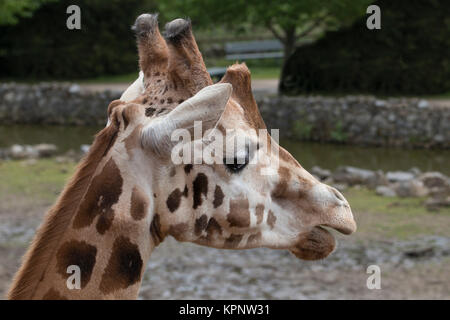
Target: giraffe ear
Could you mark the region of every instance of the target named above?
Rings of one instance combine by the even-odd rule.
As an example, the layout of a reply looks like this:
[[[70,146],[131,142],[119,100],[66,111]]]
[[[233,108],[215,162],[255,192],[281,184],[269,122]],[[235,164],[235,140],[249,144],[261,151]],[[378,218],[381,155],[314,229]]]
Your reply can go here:
[[[134,82],[134,83],[129,86],[123,93],[120,98],[121,101],[128,102],[133,100],[139,97],[144,91],[144,75],[142,71],[139,72],[139,76]]]
[[[169,155],[173,147],[179,142],[177,138],[172,142],[172,134],[178,129],[184,129],[186,134],[189,134],[192,140],[194,139],[194,122],[201,122],[203,134],[210,129],[214,128],[222,114],[232,93],[232,85],[225,83],[220,83],[205,87],[194,96],[182,103],[165,116],[153,120],[149,125],[145,127],[142,133],[142,144],[144,148],[150,149],[159,155]]]

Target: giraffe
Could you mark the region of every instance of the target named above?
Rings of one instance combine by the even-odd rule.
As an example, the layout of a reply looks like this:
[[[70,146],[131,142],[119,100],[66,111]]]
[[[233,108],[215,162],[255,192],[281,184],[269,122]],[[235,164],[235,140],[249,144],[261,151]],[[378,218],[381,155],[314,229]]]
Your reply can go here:
[[[245,64],[235,64],[229,67],[223,79],[217,84],[212,83],[194,38],[189,20],[177,19],[166,24],[164,37],[159,33],[157,14],[143,14],[137,18],[133,28],[136,32],[140,69],[139,78],[116,100],[108,105],[108,125],[97,134],[88,153],[79,165],[52,208],[48,211],[29,248],[8,292],[8,299],[137,299],[141,280],[152,251],[167,237],[221,249],[243,249],[261,247],[290,250],[298,259],[313,260],[326,258],[335,249],[335,239],[325,226],[347,235],[357,229],[349,204],[337,190],[322,183],[309,174],[287,151],[279,146],[276,174],[261,175],[261,169],[272,155],[260,145],[279,145],[267,134],[258,137],[257,130],[266,128],[252,94],[250,73]],[[203,129],[226,133],[225,140],[237,138],[231,132],[237,132],[245,138],[246,144],[223,156],[232,161],[180,163],[175,165],[170,155],[175,143],[169,138],[175,129],[184,129],[192,133],[195,121],[200,121]],[[69,266],[78,266],[81,275],[80,288],[68,289]],[[225,143],[208,139],[206,135],[186,145],[194,151],[200,146]],[[257,155],[258,161],[250,163]]]

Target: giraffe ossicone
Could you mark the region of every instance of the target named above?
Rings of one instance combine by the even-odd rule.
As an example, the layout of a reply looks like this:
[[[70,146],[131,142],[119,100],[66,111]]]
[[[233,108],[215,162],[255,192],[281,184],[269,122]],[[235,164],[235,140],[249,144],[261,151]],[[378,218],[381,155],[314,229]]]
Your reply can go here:
[[[98,133],[88,154],[80,163],[74,175],[46,216],[23,260],[8,294],[9,299],[133,299],[137,297],[144,270],[153,249],[169,235],[179,240],[222,249],[243,249],[261,247],[290,250],[296,257],[308,260],[323,259],[335,249],[335,239],[326,228],[331,228],[348,235],[357,230],[349,204],[339,191],[318,181],[268,134],[251,91],[250,72],[245,64],[232,64],[219,84],[213,84],[194,39],[189,20],[178,19],[166,25],[165,38],[159,33],[157,15],[146,14],[138,17],[134,27],[139,52],[140,76],[124,93],[121,99],[111,102],[108,108],[108,125]],[[171,139],[174,130],[181,129],[190,134],[194,133],[196,121],[201,123],[203,136],[183,144],[189,151],[201,146],[208,151],[224,148],[217,161],[172,162],[172,153],[176,143]],[[80,289],[69,288],[66,284],[69,275],[65,272],[72,265],[78,266],[81,274]],[[262,174],[261,170],[276,160],[275,174]],[[220,131],[224,139],[212,139],[205,132]],[[226,149],[226,145],[239,140],[235,148]],[[278,155],[269,151],[276,148]]]

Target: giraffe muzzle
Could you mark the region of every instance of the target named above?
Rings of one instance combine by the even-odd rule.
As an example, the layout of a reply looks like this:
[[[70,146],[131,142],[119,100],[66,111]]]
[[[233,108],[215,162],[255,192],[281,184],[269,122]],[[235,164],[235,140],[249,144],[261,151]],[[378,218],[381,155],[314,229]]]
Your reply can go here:
[[[356,231],[357,227],[350,207],[347,201],[340,192],[335,189],[324,184],[320,183],[313,188],[312,193],[313,200],[316,204],[316,209],[319,214],[319,218],[310,231],[305,232],[299,235],[298,239],[294,247],[289,250],[298,258],[305,260],[316,260],[325,258],[334,251],[336,244],[334,236],[327,230],[324,227],[332,228],[341,233],[347,235],[351,234]]]

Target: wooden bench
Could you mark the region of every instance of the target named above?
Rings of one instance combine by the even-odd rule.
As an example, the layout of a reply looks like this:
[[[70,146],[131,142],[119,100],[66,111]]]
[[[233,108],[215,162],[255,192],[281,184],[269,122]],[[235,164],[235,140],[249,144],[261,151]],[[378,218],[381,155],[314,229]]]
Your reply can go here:
[[[283,58],[283,46],[281,42],[277,40],[260,40],[256,41],[230,42],[225,44],[225,59],[228,60],[241,61],[258,59],[279,58]],[[220,67],[214,67],[207,69],[214,81],[222,78],[226,71],[226,68]]]

